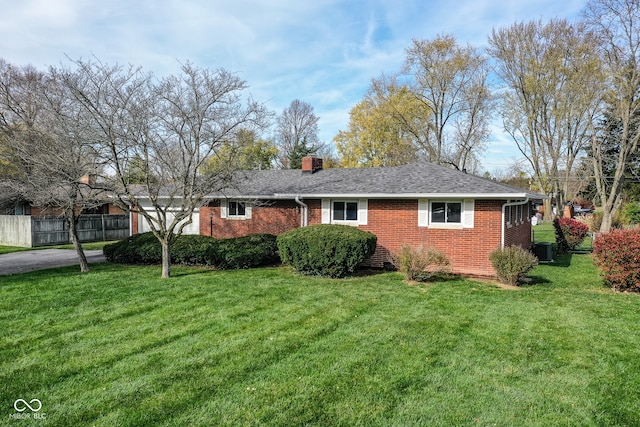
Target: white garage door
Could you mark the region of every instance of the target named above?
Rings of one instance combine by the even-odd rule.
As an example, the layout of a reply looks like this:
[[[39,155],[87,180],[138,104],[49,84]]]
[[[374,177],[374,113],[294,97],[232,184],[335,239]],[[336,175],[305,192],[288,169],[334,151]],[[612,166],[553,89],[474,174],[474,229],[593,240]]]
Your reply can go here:
[[[183,234],[196,234],[194,235],[200,234],[199,225],[199,210],[196,210],[192,215],[192,223],[186,226],[183,231]],[[140,216],[139,227],[139,233],[143,233],[151,231],[148,221],[144,217]],[[168,218],[169,222],[172,218]]]

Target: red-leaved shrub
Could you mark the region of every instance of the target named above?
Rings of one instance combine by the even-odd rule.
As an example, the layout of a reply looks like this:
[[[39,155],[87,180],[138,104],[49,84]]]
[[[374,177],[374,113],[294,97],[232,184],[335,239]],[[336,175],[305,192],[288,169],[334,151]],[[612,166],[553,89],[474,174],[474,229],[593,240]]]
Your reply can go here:
[[[595,263],[599,268],[607,283],[615,290],[640,292],[640,229],[635,229],[631,230],[614,230],[608,233],[598,234],[593,245],[594,251]]]
[[[583,223],[570,218],[556,218],[553,223],[555,228],[556,240],[559,252],[566,252],[574,249],[583,242],[589,232],[589,227]]]

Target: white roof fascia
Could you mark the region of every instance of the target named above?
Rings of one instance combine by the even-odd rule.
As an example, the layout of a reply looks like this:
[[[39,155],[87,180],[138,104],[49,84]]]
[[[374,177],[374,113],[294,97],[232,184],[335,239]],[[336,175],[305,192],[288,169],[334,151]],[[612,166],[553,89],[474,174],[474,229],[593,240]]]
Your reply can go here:
[[[415,199],[424,198],[429,199],[433,198],[448,199],[511,199],[524,198],[528,197],[528,193],[402,193],[398,194],[380,193],[325,193],[318,193],[316,194],[275,194],[276,198],[293,198],[296,196],[303,198],[358,198],[381,199]]]

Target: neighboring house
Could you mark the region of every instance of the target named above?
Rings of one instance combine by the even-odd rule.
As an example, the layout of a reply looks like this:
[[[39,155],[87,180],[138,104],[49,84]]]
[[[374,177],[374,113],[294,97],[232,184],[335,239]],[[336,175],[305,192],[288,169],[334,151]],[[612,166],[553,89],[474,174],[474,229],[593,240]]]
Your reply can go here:
[[[322,159],[308,157],[303,159],[303,170],[266,170],[244,171],[235,188],[219,194],[212,194],[210,203],[196,211],[200,234],[221,238],[235,237],[255,233],[268,233],[277,235],[294,228],[317,224],[347,224],[374,233],[378,239],[378,248],[368,263],[374,267],[382,267],[403,244],[438,248],[449,257],[454,272],[468,275],[494,276],[495,272],[489,260],[489,254],[497,248],[514,245],[529,249],[532,243],[531,232],[532,200],[539,200],[544,196],[490,180],[429,163],[416,163],[395,167],[340,169],[322,169]]]
[[[35,247],[51,245],[57,245],[69,243],[69,236],[68,225],[63,217],[63,212],[59,209],[37,206],[19,200],[0,205],[0,245],[28,247]],[[112,204],[104,204],[91,209],[84,210],[77,225],[79,238],[84,242],[107,240],[118,240],[130,235],[131,226],[129,216]]]

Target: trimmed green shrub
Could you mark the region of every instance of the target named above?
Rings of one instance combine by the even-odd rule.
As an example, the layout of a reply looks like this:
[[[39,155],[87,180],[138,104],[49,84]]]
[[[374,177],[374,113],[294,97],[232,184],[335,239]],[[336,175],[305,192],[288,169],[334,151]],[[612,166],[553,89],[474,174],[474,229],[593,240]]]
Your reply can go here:
[[[277,244],[282,262],[291,265],[299,272],[306,275],[314,275],[337,278],[347,276],[353,273],[358,265],[370,257],[376,250],[377,238],[374,234],[346,225],[333,225],[325,224],[293,229],[278,236]]]
[[[221,269],[237,269],[279,264],[279,257],[277,252],[276,237],[268,234],[255,234],[243,237],[219,240],[208,236],[196,235],[183,235],[176,238],[170,249],[171,261],[177,264],[214,266]],[[107,260],[111,262],[127,264],[160,264],[162,254],[161,245],[152,232],[132,236],[104,247],[103,251]]]
[[[498,278],[501,282],[509,285],[516,286],[522,281],[528,272],[538,264],[538,259],[530,252],[518,246],[511,246],[501,249],[497,249],[490,254],[490,260],[497,274]]]
[[[276,242],[276,236],[269,234],[253,234],[247,236],[236,238],[219,240],[217,243],[215,263],[216,267],[223,269],[242,269],[279,264],[280,259]]]
[[[153,233],[149,232],[130,236],[115,243],[103,246],[103,252],[107,261],[116,263],[129,264],[161,264],[162,252],[160,243]]]
[[[427,281],[435,277],[440,277],[450,273],[450,261],[444,253],[435,248],[431,247],[427,249],[421,246],[416,248],[409,245],[403,245],[399,251],[394,256],[394,262],[399,271],[404,274],[406,279],[412,281]]]
[[[171,261],[176,264],[193,265],[215,265],[216,262],[218,241],[210,236],[196,235],[180,235],[170,247]]]
[[[630,229],[628,230],[612,230],[611,232],[598,234],[593,244],[595,262],[608,285],[612,287],[614,290],[640,292],[640,229]]]
[[[582,243],[588,234],[589,230],[589,226],[583,223],[570,218],[557,218],[553,221],[556,238],[556,242],[558,246],[558,252],[563,253],[573,250]]]

